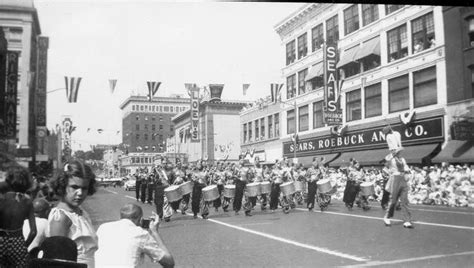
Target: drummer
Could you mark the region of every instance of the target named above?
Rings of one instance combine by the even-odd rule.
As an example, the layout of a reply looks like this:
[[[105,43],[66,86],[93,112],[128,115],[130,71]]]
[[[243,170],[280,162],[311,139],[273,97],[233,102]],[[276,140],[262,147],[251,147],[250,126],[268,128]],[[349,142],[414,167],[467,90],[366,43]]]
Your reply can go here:
[[[223,189],[224,191],[224,178],[223,165],[222,163],[218,161],[215,166],[212,167],[209,176],[210,176],[211,184],[216,185],[219,193],[219,198],[213,201],[213,205],[215,209],[216,212],[218,212],[218,208],[222,205],[222,200],[221,200]]]
[[[234,180],[237,178],[235,177],[234,179],[233,173],[233,166],[228,163],[222,173],[224,177],[224,183],[225,185],[229,185],[234,184]],[[232,199],[233,198],[226,197],[224,196],[223,200],[222,205],[224,212],[228,212],[228,208],[231,203]]]
[[[320,168],[321,165],[322,167],[322,158],[318,157],[313,157],[313,160],[312,165],[307,171],[305,175],[307,179],[307,186],[308,190],[307,201],[307,205],[308,211],[313,211],[315,204],[315,197],[317,190],[317,181],[322,178],[322,172]]]
[[[242,207],[242,199],[246,198],[245,199],[244,204],[245,215],[248,216],[252,216],[250,212],[251,210],[251,205],[247,197],[244,197],[244,193],[245,187],[249,178],[248,179],[249,173],[249,168],[244,166],[244,160],[242,157],[239,161],[239,165],[237,168],[237,172],[238,176],[235,181],[235,195],[234,199],[233,208],[235,212],[235,215],[238,215],[240,210]]]
[[[282,180],[283,178],[283,183],[288,182],[294,182],[295,180],[294,175],[295,177],[295,168],[294,163],[290,162],[290,160],[289,159],[285,157],[282,165],[283,173]],[[281,203],[285,213],[289,213],[289,208],[294,209],[296,206],[294,199],[295,194],[294,193],[288,196],[284,195],[283,196],[280,201]]]
[[[299,163],[294,172],[294,175],[295,181],[301,182],[304,186],[306,183],[306,178],[305,180],[306,171],[302,163]],[[302,191],[297,191],[294,195],[295,202],[299,205],[302,205],[304,200],[304,187]]]
[[[174,180],[173,184],[178,185],[188,181],[185,168],[183,168],[182,164],[179,158],[177,158],[175,167],[174,167],[172,172],[174,179]],[[182,213],[184,216],[188,207],[190,196],[190,192],[189,194],[183,195],[182,199],[178,201],[177,201],[179,205],[178,205]],[[176,211],[176,208],[172,208],[175,209]]]
[[[252,174],[253,174],[254,178],[254,182],[258,182],[260,183],[264,181],[268,181],[269,179],[269,175],[265,178],[264,170],[261,165],[260,160],[258,157],[254,157],[254,166]],[[262,194],[260,195],[261,209],[262,211],[266,210],[267,202],[267,194]],[[255,207],[257,198],[256,197],[254,202],[252,199],[252,203],[253,207]]]
[[[161,219],[163,217],[166,222],[170,221],[172,214],[172,210],[170,205],[167,199],[164,194],[164,190],[170,185],[170,180],[167,173],[164,169],[166,162],[162,161],[153,171],[154,178],[155,182],[155,202],[157,213]]]
[[[206,171],[202,161],[198,161],[196,166],[192,173],[192,179],[194,182],[192,197],[192,209],[195,220],[197,217],[197,215],[200,211],[201,202],[202,194],[202,189],[207,186],[208,175]],[[202,214],[201,214],[204,219],[207,219],[209,212],[209,202],[203,202]]]

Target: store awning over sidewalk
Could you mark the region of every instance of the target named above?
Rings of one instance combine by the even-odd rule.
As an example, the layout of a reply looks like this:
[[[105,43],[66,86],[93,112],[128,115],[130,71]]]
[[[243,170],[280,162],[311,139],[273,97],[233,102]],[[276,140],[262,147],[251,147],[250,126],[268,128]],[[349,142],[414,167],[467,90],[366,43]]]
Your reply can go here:
[[[336,66],[337,68],[341,68],[343,66],[355,61],[355,59],[354,57],[358,52],[360,48],[360,46],[355,46],[343,52],[339,61]]]
[[[351,158],[355,159],[359,162],[361,166],[381,165],[380,160],[381,162],[390,151],[386,147],[385,149],[381,149],[358,151],[344,153],[338,158],[329,164],[331,166],[348,166]],[[422,159],[431,154],[438,144],[426,144],[424,145],[408,146],[403,148],[405,149],[401,153],[407,162],[407,163],[414,164],[422,164]]]
[[[474,142],[470,141],[452,140],[448,141],[447,145],[443,148],[439,154],[435,156],[432,160],[433,163],[439,163],[443,162],[454,163],[474,163]]]
[[[315,78],[324,74],[323,69],[323,64],[324,63],[320,62],[311,67],[311,68],[305,79],[305,81],[310,81],[310,80]]]
[[[302,163],[305,167],[310,167],[312,164],[314,156],[315,157],[319,157],[319,158],[323,157],[324,158],[323,163],[327,163],[333,160],[340,153],[334,153],[330,154],[316,155],[300,157],[298,159],[298,163]]]
[[[376,38],[370,39],[370,40],[364,43],[363,44],[361,48],[357,52],[354,56],[354,60],[359,60],[372,54],[380,56],[380,38],[378,37]]]

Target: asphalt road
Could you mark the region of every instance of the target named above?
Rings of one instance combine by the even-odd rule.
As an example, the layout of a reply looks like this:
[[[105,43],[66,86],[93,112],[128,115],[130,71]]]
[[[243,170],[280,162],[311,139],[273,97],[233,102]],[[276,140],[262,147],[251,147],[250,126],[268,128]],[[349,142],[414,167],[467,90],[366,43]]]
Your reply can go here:
[[[212,209],[208,220],[194,218],[190,215],[175,214],[170,222],[161,222],[160,233],[175,259],[177,267],[332,267],[336,266],[371,267],[470,267],[474,261],[474,210],[466,208],[453,208],[429,206],[411,206],[415,229],[404,229],[400,220],[394,220],[391,227],[384,226],[382,219],[384,213],[377,202],[371,203],[372,209],[366,212],[356,208],[352,211],[348,211],[341,202],[333,201],[328,210],[322,213],[317,210],[309,212],[302,206],[292,210],[289,214],[285,214],[280,210],[273,213],[266,211],[262,213],[257,205],[252,217],[246,217],[243,212],[236,216],[233,212],[216,212]],[[150,216],[154,206],[135,201],[134,192],[127,192],[120,188],[99,188],[97,193],[86,200],[84,207],[90,214],[96,228],[102,223],[119,219],[119,207],[133,201],[143,207],[146,216]],[[395,211],[395,219],[401,219],[400,211]],[[148,261],[146,267],[157,267]]]

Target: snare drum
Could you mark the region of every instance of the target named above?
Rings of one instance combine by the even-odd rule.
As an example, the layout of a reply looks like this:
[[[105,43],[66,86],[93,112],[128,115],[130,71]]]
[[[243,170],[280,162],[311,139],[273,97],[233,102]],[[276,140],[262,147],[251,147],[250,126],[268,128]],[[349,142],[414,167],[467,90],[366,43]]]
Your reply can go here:
[[[261,182],[260,185],[261,194],[270,194],[271,192],[271,183],[267,181],[263,181],[265,182]]]
[[[186,195],[192,193],[193,189],[193,185],[194,185],[192,181],[187,181],[189,182],[185,182],[179,185],[181,193],[183,194],[181,195]]]
[[[169,202],[173,202],[178,201],[183,198],[180,190],[180,187],[177,185],[171,185],[164,190],[165,195],[167,198]]]
[[[223,193],[224,197],[229,198],[234,198],[235,194],[235,185],[225,185],[224,187],[224,191]]]
[[[302,181],[295,181],[294,183],[295,187],[295,191],[300,192],[304,192],[305,188],[305,183]]]
[[[317,182],[317,187],[319,192],[322,193],[329,193],[332,189],[334,187],[332,187],[329,179],[322,179]]]
[[[284,196],[288,196],[296,192],[294,182],[287,182],[280,185],[280,189]]]
[[[204,202],[205,201],[213,201],[219,198],[219,194],[218,189],[216,185],[211,185],[206,187],[205,186],[202,190],[202,194]]]
[[[250,183],[246,185],[245,194],[248,197],[256,197],[261,194],[260,187],[260,183],[256,182],[252,183]]]
[[[374,183],[372,182],[364,182],[360,184],[360,188],[361,192],[362,195],[367,196],[373,195],[375,194]]]

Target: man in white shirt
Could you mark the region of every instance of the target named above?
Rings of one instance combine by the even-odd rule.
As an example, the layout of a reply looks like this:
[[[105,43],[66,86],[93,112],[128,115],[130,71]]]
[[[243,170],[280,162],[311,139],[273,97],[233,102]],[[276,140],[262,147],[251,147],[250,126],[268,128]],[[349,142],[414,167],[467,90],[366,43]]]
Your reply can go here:
[[[142,221],[143,211],[140,206],[133,204],[126,204],[120,211],[121,220],[102,224],[98,229],[97,233],[99,241],[99,248],[95,255],[96,267],[139,267],[143,264],[145,255],[149,256],[153,262],[158,262],[164,267],[174,267],[174,260],[168,249],[164,244],[158,232],[159,220],[158,216],[154,213],[154,218],[150,223],[149,230],[139,227]]]
[[[50,203],[43,198],[38,198],[33,201],[33,203],[37,233],[34,239],[28,248],[28,253],[34,248],[39,246],[46,237],[46,229],[48,225],[48,217],[50,209]],[[26,240],[30,232],[29,221],[25,219],[23,226],[23,234]]]

